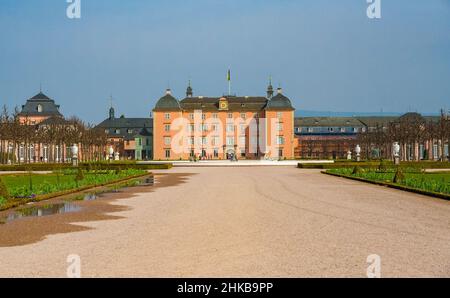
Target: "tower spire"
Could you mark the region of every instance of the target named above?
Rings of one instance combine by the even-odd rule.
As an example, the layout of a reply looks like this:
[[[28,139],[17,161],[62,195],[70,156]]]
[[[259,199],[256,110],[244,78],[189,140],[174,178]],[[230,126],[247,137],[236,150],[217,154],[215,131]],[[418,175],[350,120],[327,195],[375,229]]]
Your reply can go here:
[[[109,116],[109,119],[114,119],[115,117],[115,111],[113,105],[113,98],[111,94],[109,99],[110,103]]]
[[[270,98],[268,99],[272,98],[274,93],[272,83],[272,76],[269,76],[269,84],[267,88],[267,98]]]
[[[192,97],[193,95],[193,90],[191,86],[191,81],[189,78],[188,85],[186,92],[186,97]]]

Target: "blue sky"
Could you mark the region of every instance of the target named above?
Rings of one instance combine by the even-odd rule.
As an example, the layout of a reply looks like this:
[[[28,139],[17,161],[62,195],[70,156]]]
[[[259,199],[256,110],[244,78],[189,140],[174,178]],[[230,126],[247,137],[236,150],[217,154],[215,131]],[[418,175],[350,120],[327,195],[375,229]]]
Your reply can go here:
[[[270,74],[276,86],[280,84],[299,110],[370,112],[388,111],[393,112],[417,111],[427,113],[439,112],[440,108],[450,108],[450,0],[382,0],[382,20],[371,20],[366,17],[367,0],[164,0],[82,0],[82,17],[79,21],[66,18],[66,0],[0,0],[0,103],[11,107],[21,105],[38,91],[41,82],[45,93],[57,101],[66,116],[75,115],[89,122],[97,123],[106,117],[109,95],[113,95],[117,113],[132,117],[146,117],[169,84],[178,99],[183,96],[190,77],[196,95],[221,95],[227,91],[226,72],[231,66],[233,82],[233,91],[239,95],[264,95]]]

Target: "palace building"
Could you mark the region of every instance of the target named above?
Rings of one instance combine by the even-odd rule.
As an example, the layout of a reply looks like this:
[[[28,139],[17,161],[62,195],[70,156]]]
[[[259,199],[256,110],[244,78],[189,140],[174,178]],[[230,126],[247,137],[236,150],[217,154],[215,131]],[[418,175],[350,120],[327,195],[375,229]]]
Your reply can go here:
[[[155,160],[186,160],[191,158],[210,159],[220,160],[235,157],[242,159],[275,159],[294,158],[294,149],[297,145],[294,135],[294,109],[289,98],[284,95],[280,87],[274,96],[273,86],[269,84],[266,96],[242,96],[226,95],[219,97],[194,96],[192,87],[189,83],[185,98],[181,100],[176,99],[172,94],[170,89],[166,89],[166,94],[158,100],[153,110],[153,129],[154,139],[153,144]]]
[[[111,106],[109,110],[109,117],[95,127],[101,129],[107,134],[108,142],[115,152],[118,152],[121,159],[146,160],[150,160],[153,158],[152,147],[153,124],[151,118],[129,118],[122,115],[116,118],[115,109]]]

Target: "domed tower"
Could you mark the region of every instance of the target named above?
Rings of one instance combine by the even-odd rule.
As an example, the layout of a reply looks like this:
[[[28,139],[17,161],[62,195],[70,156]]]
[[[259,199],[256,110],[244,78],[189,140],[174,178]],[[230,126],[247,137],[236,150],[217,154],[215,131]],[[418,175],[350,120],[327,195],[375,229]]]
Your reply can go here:
[[[267,121],[267,126],[266,131],[268,131],[267,139],[270,145],[273,149],[270,153],[270,157],[282,159],[294,157],[296,144],[295,142],[294,129],[294,112],[295,110],[289,98],[283,95],[283,89],[279,88],[277,90],[277,94],[269,99],[265,108],[265,114]]]
[[[180,103],[172,94],[171,90],[167,88],[165,95],[158,100],[153,111],[153,158],[156,160],[178,160],[183,157],[183,152],[177,151],[179,144],[174,142],[179,131],[176,130],[177,123],[182,117],[182,109]]]
[[[283,95],[283,91],[282,88],[277,88],[277,95],[271,97],[267,104],[266,109],[267,110],[280,110],[293,111],[294,109],[289,98]]]
[[[181,111],[181,109],[179,101],[174,97],[172,95],[171,89],[166,89],[166,91],[165,95],[158,100],[155,106],[154,111],[154,112],[163,111],[167,111],[165,112],[172,111]]]

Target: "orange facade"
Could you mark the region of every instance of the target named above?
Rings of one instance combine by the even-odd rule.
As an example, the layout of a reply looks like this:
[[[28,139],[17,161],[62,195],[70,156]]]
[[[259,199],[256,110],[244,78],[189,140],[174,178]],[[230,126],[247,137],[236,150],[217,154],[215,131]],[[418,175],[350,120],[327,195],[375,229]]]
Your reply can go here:
[[[271,99],[263,97],[243,97],[227,96],[218,98],[188,97],[180,101],[176,100],[168,90],[166,95],[159,100],[153,111],[154,153],[154,160],[187,160],[191,158],[219,160],[228,159],[234,156],[240,159],[287,159],[294,158],[294,150],[296,140],[294,136],[294,110],[285,96],[279,96]],[[281,99],[289,103],[280,105]],[[270,105],[272,99],[274,104]]]

